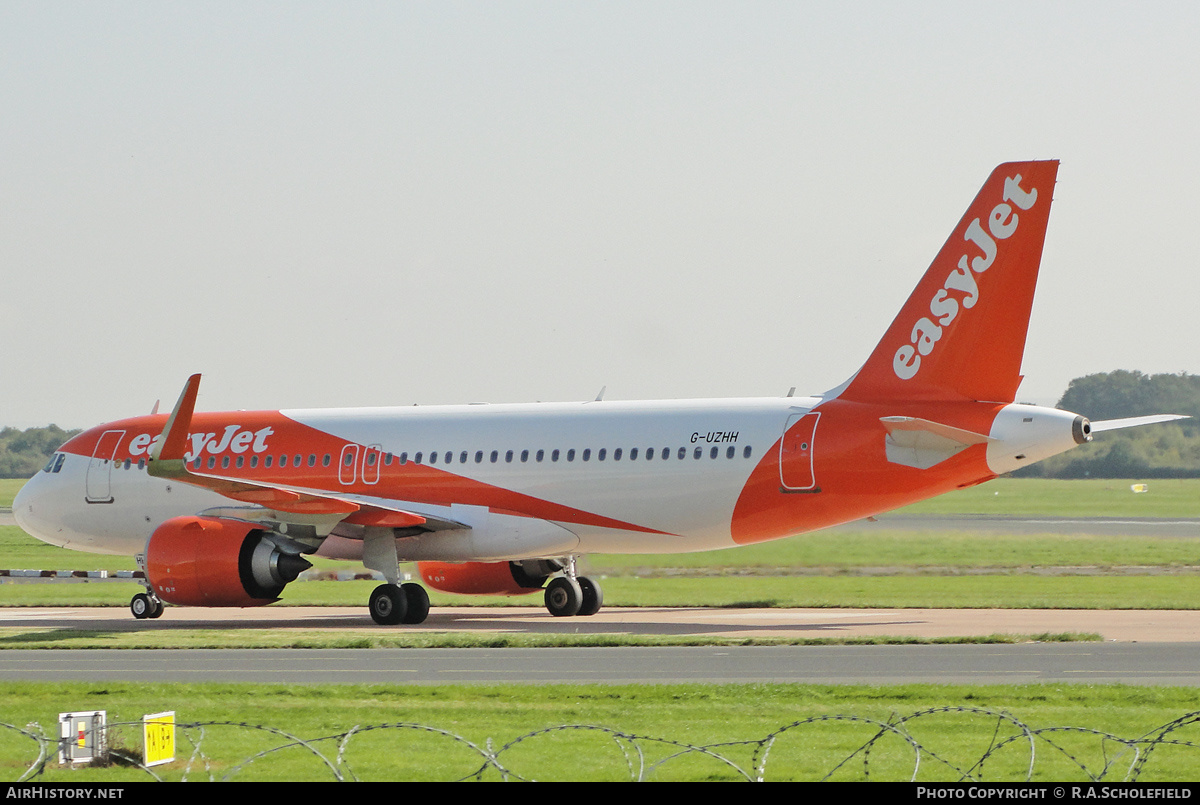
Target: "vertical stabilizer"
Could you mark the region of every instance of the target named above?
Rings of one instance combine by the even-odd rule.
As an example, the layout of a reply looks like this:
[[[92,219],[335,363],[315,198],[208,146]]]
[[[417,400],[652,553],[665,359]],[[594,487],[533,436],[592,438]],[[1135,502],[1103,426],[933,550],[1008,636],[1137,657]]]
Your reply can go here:
[[[1006,163],[995,169],[866,363],[837,396],[851,400],[967,400],[1012,403],[1021,380],[1020,367],[1058,165],[1057,161]]]

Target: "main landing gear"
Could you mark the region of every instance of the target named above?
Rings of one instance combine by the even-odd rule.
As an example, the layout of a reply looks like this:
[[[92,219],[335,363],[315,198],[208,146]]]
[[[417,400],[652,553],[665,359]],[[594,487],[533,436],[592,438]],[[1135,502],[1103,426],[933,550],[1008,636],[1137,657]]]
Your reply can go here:
[[[590,578],[574,575],[574,562],[567,568],[570,574],[553,578],[546,587],[544,599],[547,610],[556,617],[587,616],[597,614],[603,603],[603,591],[599,584]]]
[[[369,608],[372,619],[379,625],[420,624],[427,618],[430,606],[429,597],[424,587],[415,583],[406,583],[399,585],[387,583],[375,588],[370,597]]]

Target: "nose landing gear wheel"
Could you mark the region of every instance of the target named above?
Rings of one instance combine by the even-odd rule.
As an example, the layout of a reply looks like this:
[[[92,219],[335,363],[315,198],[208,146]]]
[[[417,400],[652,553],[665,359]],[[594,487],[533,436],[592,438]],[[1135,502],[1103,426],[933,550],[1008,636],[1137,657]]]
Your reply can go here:
[[[153,619],[161,616],[164,609],[162,602],[144,593],[140,593],[132,597],[130,605],[131,612],[136,619]]]

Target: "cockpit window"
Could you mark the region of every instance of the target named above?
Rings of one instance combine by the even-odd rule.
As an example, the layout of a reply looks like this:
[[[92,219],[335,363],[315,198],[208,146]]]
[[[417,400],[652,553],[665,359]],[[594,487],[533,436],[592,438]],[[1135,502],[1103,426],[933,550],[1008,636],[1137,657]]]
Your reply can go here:
[[[57,452],[52,455],[43,469],[44,472],[51,473],[58,473],[61,469],[65,460],[65,453]]]

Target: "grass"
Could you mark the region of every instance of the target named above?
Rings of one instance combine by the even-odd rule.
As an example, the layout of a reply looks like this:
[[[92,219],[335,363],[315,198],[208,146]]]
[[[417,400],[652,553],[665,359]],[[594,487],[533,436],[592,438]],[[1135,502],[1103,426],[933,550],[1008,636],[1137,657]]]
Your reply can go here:
[[[732,781],[751,777],[767,743],[766,780],[910,780],[914,771],[914,744],[923,751],[916,781],[957,780],[968,768],[985,781],[1023,780],[1032,762],[1034,781],[1122,781],[1136,767],[1141,781],[1193,780],[1199,767],[1196,726],[1189,722],[1166,734],[1176,745],[1141,743],[1146,765],[1137,768],[1132,748],[1105,736],[1138,742],[1159,734],[1162,727],[1197,709],[1191,689],[1079,685],[965,686],[916,685],[884,687],[759,684],[747,685],[342,686],[317,688],[274,685],[103,683],[49,683],[0,683],[0,722],[21,728],[34,723],[52,734],[59,711],[104,709],[112,725],[111,742],[136,753],[141,742],[137,723],[144,714],[174,709],[178,724],[221,723],[179,731],[176,762],[154,769],[164,779],[263,781],[332,780],[339,754],[341,774],[357,780],[453,780],[466,778],[501,779],[495,767],[487,768],[482,749],[490,745],[498,763],[518,778],[545,780],[626,780],[638,774],[638,750],[644,753],[648,779]],[[108,783],[149,779],[145,771],[123,767],[69,769],[51,765],[37,782]],[[15,780],[36,757],[36,743],[12,729],[0,731],[0,778]],[[310,741],[310,748],[277,749],[290,740],[259,725]],[[201,741],[199,759],[188,769],[194,741]],[[339,749],[338,740],[359,728]]]
[[[917,514],[973,514],[1015,516],[1194,518],[1200,518],[1200,479],[1101,479],[1071,480],[1000,478],[989,482],[914,504],[898,511]],[[1136,483],[1145,483],[1148,491],[1134,494],[1130,486]]]
[[[0,479],[0,508],[11,508],[13,499],[18,491],[23,486],[27,479]]]

